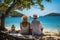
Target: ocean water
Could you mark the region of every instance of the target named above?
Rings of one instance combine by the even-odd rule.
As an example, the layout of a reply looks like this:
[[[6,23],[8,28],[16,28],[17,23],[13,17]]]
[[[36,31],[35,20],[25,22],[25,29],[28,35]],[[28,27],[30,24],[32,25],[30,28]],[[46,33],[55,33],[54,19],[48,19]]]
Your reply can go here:
[[[53,31],[56,30],[60,29],[60,16],[42,16],[38,17],[38,20],[41,22],[42,26],[44,29],[52,31],[53,29]],[[20,28],[20,24],[22,20],[22,18],[20,17],[6,17],[5,20],[5,27],[12,27],[10,26],[15,25],[16,29],[19,29]],[[29,17],[28,22],[32,22],[33,18],[31,17]]]

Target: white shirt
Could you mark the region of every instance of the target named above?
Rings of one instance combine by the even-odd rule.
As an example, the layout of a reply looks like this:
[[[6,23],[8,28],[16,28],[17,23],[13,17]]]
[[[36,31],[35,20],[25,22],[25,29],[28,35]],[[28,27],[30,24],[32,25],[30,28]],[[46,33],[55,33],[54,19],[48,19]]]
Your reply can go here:
[[[39,21],[35,19],[35,20],[32,21],[30,25],[30,29],[32,29],[32,34],[41,34],[42,33],[41,30],[42,26],[40,22]]]
[[[29,25],[28,25],[25,27],[24,28],[22,24],[20,25],[22,28],[20,33],[24,34],[28,34],[29,32]]]
[[[21,32],[22,33],[23,33],[27,34],[29,31],[29,27],[22,27]]]

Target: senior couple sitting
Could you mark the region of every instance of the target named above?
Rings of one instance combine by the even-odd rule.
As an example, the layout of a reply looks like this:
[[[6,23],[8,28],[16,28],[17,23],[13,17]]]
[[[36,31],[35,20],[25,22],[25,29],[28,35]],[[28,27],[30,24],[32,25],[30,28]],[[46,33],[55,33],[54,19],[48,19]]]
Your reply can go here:
[[[33,16],[33,20],[30,24],[28,21],[28,17],[27,16],[23,16],[22,18],[22,22],[20,24],[21,31],[19,32],[22,34],[28,34],[37,35],[41,35],[43,30],[43,28],[41,24],[37,19],[37,15],[35,13]]]

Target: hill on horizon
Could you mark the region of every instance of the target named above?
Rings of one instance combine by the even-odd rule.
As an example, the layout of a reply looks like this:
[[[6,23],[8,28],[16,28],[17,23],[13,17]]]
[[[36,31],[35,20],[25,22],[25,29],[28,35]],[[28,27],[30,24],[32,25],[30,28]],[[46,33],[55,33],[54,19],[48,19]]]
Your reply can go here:
[[[60,13],[51,13],[46,15],[44,16],[60,16]]]

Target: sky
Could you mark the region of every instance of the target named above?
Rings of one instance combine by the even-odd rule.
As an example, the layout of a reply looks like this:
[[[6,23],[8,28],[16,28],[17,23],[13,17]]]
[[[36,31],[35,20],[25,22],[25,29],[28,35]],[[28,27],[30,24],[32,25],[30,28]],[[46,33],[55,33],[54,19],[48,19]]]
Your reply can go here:
[[[45,7],[43,11],[40,10],[40,9],[33,7],[32,6],[29,10],[25,9],[23,11],[17,10],[15,11],[17,11],[24,14],[29,16],[33,16],[33,14],[37,14],[39,16],[43,16],[50,13],[60,13],[60,0],[52,0],[51,2],[47,2],[44,0],[42,3],[44,6]]]

